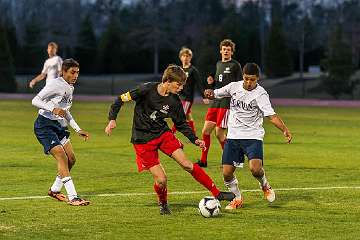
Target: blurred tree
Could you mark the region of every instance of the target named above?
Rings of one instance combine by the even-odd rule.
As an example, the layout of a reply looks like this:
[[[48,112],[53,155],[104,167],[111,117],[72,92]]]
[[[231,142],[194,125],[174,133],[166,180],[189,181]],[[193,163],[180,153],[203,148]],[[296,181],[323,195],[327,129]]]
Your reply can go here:
[[[270,31],[266,49],[265,50],[265,72],[268,77],[280,77],[289,76],[292,72],[292,59],[289,52],[284,35],[282,28],[281,20],[277,18],[273,19]]]
[[[347,93],[352,94],[353,91],[357,82],[350,81],[350,77],[354,70],[352,65],[351,50],[350,46],[344,41],[343,34],[343,30],[340,24],[338,24],[335,29],[331,36],[329,44],[328,57],[323,62],[324,69],[328,72],[327,76],[323,77],[322,85],[323,85],[327,93],[328,93],[337,99],[341,96],[341,94]]]
[[[6,30],[2,23],[0,23],[0,92],[16,92],[17,84],[16,86],[15,75],[14,77],[15,72],[14,68],[13,61],[10,50],[8,41],[7,36]]]
[[[81,72],[88,73],[92,73],[96,72],[95,65],[97,53],[97,43],[95,35],[93,28],[92,22],[89,15],[87,15],[82,22],[79,33],[77,38],[78,40],[75,49],[75,57],[79,62],[81,66]]]

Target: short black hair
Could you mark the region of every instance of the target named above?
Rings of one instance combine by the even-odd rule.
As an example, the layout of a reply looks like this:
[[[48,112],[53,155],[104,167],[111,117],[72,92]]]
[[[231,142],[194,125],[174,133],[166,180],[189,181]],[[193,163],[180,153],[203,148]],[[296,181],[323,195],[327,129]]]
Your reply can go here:
[[[71,58],[69,59],[65,59],[62,64],[62,71],[63,71],[67,72],[71,67],[75,67],[79,68],[80,65],[79,64],[77,61]]]
[[[255,63],[246,63],[244,67],[243,68],[243,73],[249,75],[256,75],[258,78],[260,74],[260,67]]]

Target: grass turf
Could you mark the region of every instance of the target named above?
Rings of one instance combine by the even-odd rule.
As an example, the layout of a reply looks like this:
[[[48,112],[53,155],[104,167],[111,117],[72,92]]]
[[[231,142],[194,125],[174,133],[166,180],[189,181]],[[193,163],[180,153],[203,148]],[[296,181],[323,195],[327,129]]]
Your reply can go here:
[[[172,160],[162,154],[161,159],[167,173],[170,192],[196,192],[189,194],[169,194],[170,207],[174,213],[170,216],[159,216],[156,198],[152,193],[152,179],[149,173],[137,173],[132,146],[129,142],[131,130],[133,104],[128,104],[121,110],[118,120],[118,127],[110,138],[103,133],[110,103],[75,102],[72,111],[73,115],[81,127],[90,132],[92,137],[89,142],[84,142],[72,132],[72,142],[77,159],[72,175],[78,192],[91,201],[91,205],[84,207],[73,207],[48,198],[27,200],[0,200],[0,239],[190,239],[357,239],[360,232],[360,188],[311,190],[297,190],[277,191],[277,200],[272,205],[263,200],[261,192],[244,192],[245,204],[244,208],[229,213],[224,211],[218,218],[206,219],[199,215],[196,208],[201,198],[209,194]],[[360,109],[345,109],[305,107],[282,107],[276,109],[293,133],[294,139],[293,144],[287,145],[280,131],[265,120],[265,167],[268,178],[274,189],[345,186],[354,187],[360,186],[359,169],[359,127]],[[36,111],[29,101],[2,101],[0,103],[0,144],[1,148],[0,165],[0,198],[45,195],[56,174],[56,164],[52,158],[43,154],[42,149],[32,132]],[[214,137],[209,156],[209,166],[206,170],[220,188],[224,189],[220,169],[221,150]],[[257,189],[258,185],[249,172],[246,164],[245,168],[236,171],[242,189]],[[199,135],[207,107],[203,105],[194,105],[193,113]],[[185,144],[185,151],[190,160],[196,161],[201,152],[181,135],[177,135]],[[150,193],[146,195],[95,196],[108,193]]]

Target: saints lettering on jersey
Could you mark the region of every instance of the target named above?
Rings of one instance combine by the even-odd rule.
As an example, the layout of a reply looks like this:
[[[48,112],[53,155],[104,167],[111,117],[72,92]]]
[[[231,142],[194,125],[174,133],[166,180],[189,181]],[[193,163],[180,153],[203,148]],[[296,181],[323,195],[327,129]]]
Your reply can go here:
[[[165,105],[161,107],[163,108],[159,111],[165,114],[168,114],[168,111],[170,107],[168,106],[170,105]]]

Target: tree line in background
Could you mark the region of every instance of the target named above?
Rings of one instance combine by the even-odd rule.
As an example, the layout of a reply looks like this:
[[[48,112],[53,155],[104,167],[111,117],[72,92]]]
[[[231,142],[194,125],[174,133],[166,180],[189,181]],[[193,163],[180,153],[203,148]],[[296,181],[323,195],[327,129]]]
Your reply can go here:
[[[1,84],[0,91],[13,92],[16,88],[12,79],[14,74],[36,74],[41,68],[46,57],[46,47],[49,40],[59,43],[59,55],[65,58],[72,57],[80,61],[82,73],[92,74],[123,73],[158,73],[170,63],[178,63],[178,51],[184,45],[194,50],[194,63],[204,75],[212,72],[219,57],[218,43],[225,38],[230,38],[237,44],[234,58],[243,64],[247,62],[257,62],[268,77],[278,77],[287,76],[296,71],[302,71],[309,66],[322,64],[322,68],[329,74],[323,79],[328,92],[337,98],[342,93],[349,93],[355,83],[348,78],[355,69],[359,67],[360,37],[360,4],[358,0],[341,1],[309,0],[296,1],[286,0],[269,0],[247,1],[224,0],[135,0],[125,3],[120,0],[97,0],[93,1],[79,0],[0,0],[0,78]]]

